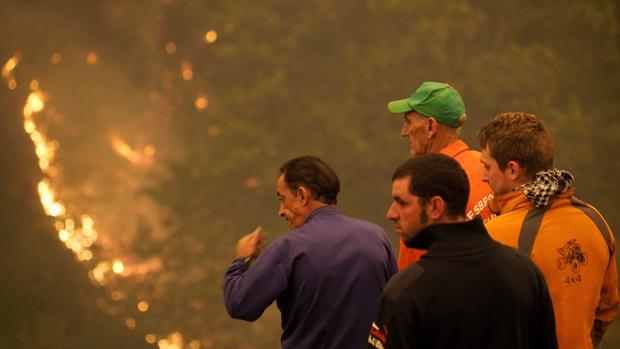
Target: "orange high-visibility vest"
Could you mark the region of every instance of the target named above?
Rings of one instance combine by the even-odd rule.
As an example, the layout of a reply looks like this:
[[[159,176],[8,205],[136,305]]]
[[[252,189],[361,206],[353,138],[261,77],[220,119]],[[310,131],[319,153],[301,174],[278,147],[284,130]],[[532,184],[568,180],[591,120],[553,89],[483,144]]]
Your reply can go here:
[[[480,160],[480,153],[469,148],[467,144],[461,140],[457,140],[439,152],[453,158],[459,163],[466,173],[469,181],[470,189],[470,194],[466,209],[466,219],[471,220],[479,214],[485,222],[492,217],[492,213],[487,207],[489,202],[493,197],[492,191],[488,184],[482,181],[483,170],[483,166]],[[398,268],[401,270],[411,264],[416,263],[426,251],[418,249],[406,247],[401,238],[400,243],[398,262]]]

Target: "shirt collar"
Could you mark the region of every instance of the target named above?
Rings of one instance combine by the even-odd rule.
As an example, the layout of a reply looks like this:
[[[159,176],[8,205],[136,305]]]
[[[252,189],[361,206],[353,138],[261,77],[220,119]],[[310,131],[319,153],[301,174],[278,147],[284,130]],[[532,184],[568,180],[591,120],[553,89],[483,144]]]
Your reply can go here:
[[[460,139],[457,139],[457,140],[453,142],[446,147],[440,150],[441,153],[452,158],[456,157],[458,154],[464,151],[470,150],[470,148],[465,142]]]
[[[340,212],[335,206],[331,205],[327,205],[318,208],[311,212],[306,219],[304,223],[305,224],[307,223],[316,217],[333,215],[335,214],[339,214]]]

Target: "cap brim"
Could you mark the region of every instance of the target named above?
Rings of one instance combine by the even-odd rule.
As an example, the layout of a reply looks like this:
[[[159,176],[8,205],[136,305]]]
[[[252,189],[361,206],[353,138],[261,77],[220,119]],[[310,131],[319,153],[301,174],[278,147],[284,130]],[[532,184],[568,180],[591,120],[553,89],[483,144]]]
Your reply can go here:
[[[399,114],[408,112],[413,110],[409,104],[408,103],[408,99],[403,99],[401,100],[397,100],[389,102],[387,106],[389,111],[392,113],[397,113]]]

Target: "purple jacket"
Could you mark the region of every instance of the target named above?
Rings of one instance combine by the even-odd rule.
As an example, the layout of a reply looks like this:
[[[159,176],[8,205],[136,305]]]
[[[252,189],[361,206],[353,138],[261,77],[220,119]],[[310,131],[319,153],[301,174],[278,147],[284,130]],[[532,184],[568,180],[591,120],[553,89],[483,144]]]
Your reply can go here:
[[[366,348],[369,330],[376,312],[382,290],[388,280],[397,270],[395,258],[385,231],[376,225],[346,216],[333,206],[325,206],[313,211],[303,225],[270,244],[250,269],[244,261],[234,261],[227,270],[224,280],[224,297],[227,310],[231,317],[252,321],[258,319],[266,308],[275,300],[281,312],[283,332],[281,339],[282,347],[291,349]]]

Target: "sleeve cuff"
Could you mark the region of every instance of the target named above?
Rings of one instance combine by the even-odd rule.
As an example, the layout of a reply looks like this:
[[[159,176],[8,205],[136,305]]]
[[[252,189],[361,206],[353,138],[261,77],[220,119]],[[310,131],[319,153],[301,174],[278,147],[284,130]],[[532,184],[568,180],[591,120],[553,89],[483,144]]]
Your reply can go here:
[[[239,263],[246,264],[244,265],[249,266],[250,262],[252,258],[250,255],[249,257],[241,258],[241,257],[234,259],[232,263],[234,264]]]

